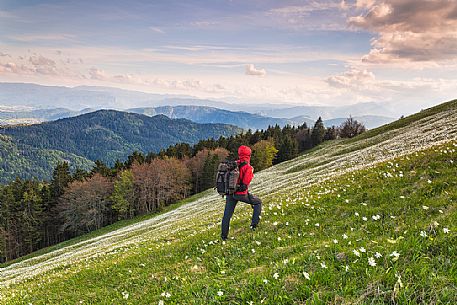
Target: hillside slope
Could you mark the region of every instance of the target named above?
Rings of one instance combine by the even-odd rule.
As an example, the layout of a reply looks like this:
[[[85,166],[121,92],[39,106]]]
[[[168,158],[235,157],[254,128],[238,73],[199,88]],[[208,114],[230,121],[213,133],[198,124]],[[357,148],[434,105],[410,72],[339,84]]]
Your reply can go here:
[[[455,304],[457,300],[456,286],[457,272],[457,183],[454,176],[457,171],[457,100],[372,131],[356,139],[330,142],[309,153],[256,174],[251,190],[264,199],[264,211],[260,228],[252,233],[248,231],[250,208],[240,204],[232,221],[231,238],[225,245],[219,242],[219,225],[224,201],[212,191],[197,199],[174,210],[139,223],[13,264],[0,270],[0,299],[4,304],[45,303],[157,304],[160,300],[165,303],[208,304],[230,303],[234,304],[351,303],[398,303],[405,304],[432,303]]]
[[[48,178],[52,171],[48,171],[56,158],[51,158],[49,163],[41,157],[55,151],[59,157],[66,156],[68,160],[72,161],[72,165],[84,164],[84,168],[91,165],[93,160],[101,160],[108,164],[113,164],[116,159],[124,160],[134,151],[140,151],[144,153],[155,152],[174,144],[183,142],[193,144],[203,139],[227,136],[241,132],[240,128],[231,125],[217,124],[199,124],[183,119],[172,120],[162,115],[151,117],[143,115],[109,110],[101,110],[74,117],[28,126],[13,126],[0,128],[0,136],[9,141],[14,150],[6,149],[6,143],[0,141],[0,168],[11,168],[23,178],[31,178],[27,173],[31,169],[41,174],[34,176],[38,178]],[[6,181],[16,178],[12,171],[5,170],[5,174],[0,176],[0,181]],[[37,167],[29,168],[26,163],[32,164]]]

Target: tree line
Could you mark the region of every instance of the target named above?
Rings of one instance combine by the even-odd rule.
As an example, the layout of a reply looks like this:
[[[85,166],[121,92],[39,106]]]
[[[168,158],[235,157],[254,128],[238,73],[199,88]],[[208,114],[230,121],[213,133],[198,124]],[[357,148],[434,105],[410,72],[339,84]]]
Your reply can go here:
[[[140,152],[133,152],[123,163],[119,160],[111,167],[98,160],[91,171],[79,169],[71,172],[68,162],[59,163],[54,170],[51,181],[23,180],[18,178],[13,182],[0,187],[0,262],[9,261],[37,250],[101,228],[117,221],[159,211],[164,207],[192,195],[213,187],[218,164],[227,159],[235,159],[238,147],[242,145],[249,145],[253,151],[251,163],[257,171],[267,168],[273,165],[293,158],[302,152],[312,148],[324,141],[344,137],[352,137],[365,131],[364,126],[350,117],[341,127],[325,128],[320,117],[311,128],[304,124],[298,127],[288,126],[270,126],[266,130],[250,131],[234,136],[203,140],[192,146],[185,143],[178,143],[156,153],[144,154]]]

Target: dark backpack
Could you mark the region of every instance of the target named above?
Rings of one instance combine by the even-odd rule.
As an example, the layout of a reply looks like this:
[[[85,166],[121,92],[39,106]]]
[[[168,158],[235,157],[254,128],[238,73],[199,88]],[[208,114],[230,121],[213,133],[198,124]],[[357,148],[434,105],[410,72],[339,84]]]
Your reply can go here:
[[[226,195],[233,195],[236,191],[240,190],[240,186],[238,183],[240,175],[240,168],[247,164],[246,162],[242,162],[238,167],[237,161],[226,161],[219,164],[218,169],[216,176],[216,189],[219,194],[223,196]]]

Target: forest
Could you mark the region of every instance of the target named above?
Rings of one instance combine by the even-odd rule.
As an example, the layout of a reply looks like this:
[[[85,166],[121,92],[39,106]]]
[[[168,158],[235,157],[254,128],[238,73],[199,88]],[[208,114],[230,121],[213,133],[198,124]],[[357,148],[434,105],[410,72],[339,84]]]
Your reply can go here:
[[[96,161],[94,167],[89,171],[79,168],[72,171],[68,162],[59,163],[54,170],[51,181],[40,181],[36,179],[25,180],[18,178],[9,184],[0,186],[0,262],[9,261],[37,250],[87,233],[120,220],[160,211],[164,207],[192,195],[213,187],[218,164],[227,159],[236,159],[236,153],[239,145],[249,145],[253,152],[251,163],[256,172],[284,161],[289,160],[325,141],[340,138],[351,138],[365,131],[365,127],[351,117],[339,127],[325,128],[320,117],[311,128],[304,124],[298,127],[286,126],[282,128],[277,125],[268,127],[266,130],[250,131],[228,137],[203,140],[192,146],[186,143],[178,143],[156,153],[143,154],[135,151],[124,161],[116,160],[111,168],[101,161]]]

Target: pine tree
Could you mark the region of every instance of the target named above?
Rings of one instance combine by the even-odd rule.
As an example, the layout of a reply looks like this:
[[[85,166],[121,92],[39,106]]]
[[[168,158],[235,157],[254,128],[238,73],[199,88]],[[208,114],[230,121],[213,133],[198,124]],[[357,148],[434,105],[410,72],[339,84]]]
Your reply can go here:
[[[298,147],[297,143],[293,137],[289,136],[284,136],[281,140],[278,149],[278,151],[276,159],[274,163],[276,164],[280,162],[286,161],[296,157],[298,154]]]
[[[311,133],[311,139],[314,147],[322,143],[323,142],[326,131],[325,127],[321,118],[320,116],[317,121],[315,123]]]

